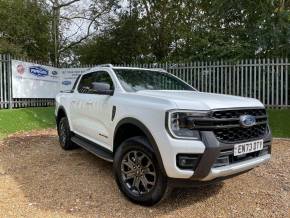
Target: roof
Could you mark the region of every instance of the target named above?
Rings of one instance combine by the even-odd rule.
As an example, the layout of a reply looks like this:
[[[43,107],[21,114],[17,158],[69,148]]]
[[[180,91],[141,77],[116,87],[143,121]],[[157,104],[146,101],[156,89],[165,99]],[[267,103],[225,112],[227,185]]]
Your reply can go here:
[[[115,69],[131,69],[146,70],[157,71],[168,72],[164,69],[160,68],[148,68],[134,67],[130,67],[118,66],[114,66],[111,64],[101,64],[103,65],[98,65],[92,68],[91,69],[91,70],[94,69],[106,68]]]

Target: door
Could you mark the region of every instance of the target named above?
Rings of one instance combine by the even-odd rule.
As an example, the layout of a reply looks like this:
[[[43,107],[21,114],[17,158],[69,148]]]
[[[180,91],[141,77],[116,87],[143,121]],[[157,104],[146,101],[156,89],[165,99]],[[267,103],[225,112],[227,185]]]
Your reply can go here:
[[[110,85],[110,89],[114,91],[114,85],[112,80],[108,72],[103,70],[90,73],[83,76],[78,87],[78,91],[79,93],[76,97],[77,118],[75,124],[76,122],[76,132],[82,136],[90,140],[111,150],[110,141],[110,137],[112,137],[110,134],[112,126],[112,120],[111,120],[114,96],[106,95],[96,94],[92,88],[93,87],[92,83],[98,82],[99,83],[106,83]]]
[[[90,81],[94,78],[92,73],[89,73],[82,76],[78,85],[76,88],[76,90],[72,96],[71,103],[70,101],[71,126],[73,131],[78,134],[83,135],[85,131],[82,131],[82,124],[84,120],[84,116],[87,112],[86,101],[87,96],[89,92],[90,85]]]
[[[79,92],[77,90],[77,86],[79,83],[79,79],[80,81],[81,76],[79,75],[76,80],[73,86],[72,90],[73,94],[72,93],[69,107],[69,111],[70,117],[69,115],[70,121],[70,127],[72,131],[76,132],[77,128],[77,122],[79,114],[79,107],[80,99]]]

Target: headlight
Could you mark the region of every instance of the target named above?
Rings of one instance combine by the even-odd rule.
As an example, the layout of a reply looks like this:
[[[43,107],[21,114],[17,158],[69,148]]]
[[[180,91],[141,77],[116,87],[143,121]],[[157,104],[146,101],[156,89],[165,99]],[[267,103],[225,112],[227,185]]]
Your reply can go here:
[[[206,111],[196,111],[178,110],[174,110],[172,111],[168,111],[166,116],[167,128],[169,132],[174,138],[187,139],[200,139],[200,135],[198,130],[194,130],[194,125],[195,127],[194,120],[197,118],[208,117],[210,112]]]

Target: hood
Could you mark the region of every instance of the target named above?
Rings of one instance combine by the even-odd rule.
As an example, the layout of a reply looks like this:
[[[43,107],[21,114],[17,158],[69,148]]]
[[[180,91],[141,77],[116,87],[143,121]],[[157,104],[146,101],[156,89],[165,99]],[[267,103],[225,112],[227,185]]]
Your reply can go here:
[[[207,93],[195,91],[179,91],[173,90],[175,91],[151,90],[144,90],[142,91],[138,91],[137,94],[145,96],[150,96],[164,99],[169,100],[175,103],[178,109],[183,109],[206,110],[216,109],[235,108],[244,108],[265,107],[259,100],[251,98],[240,97],[228,95],[220,94]]]

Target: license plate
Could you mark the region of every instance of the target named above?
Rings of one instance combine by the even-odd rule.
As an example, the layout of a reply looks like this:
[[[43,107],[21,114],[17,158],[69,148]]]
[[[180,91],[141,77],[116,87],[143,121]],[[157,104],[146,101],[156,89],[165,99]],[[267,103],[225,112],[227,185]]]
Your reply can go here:
[[[259,151],[263,149],[263,140],[259,140],[257,141],[250,142],[238,144],[237,143],[234,147],[234,156],[242,155],[244,154],[251,153],[257,151]]]

